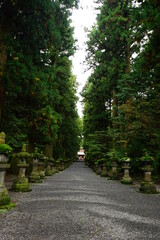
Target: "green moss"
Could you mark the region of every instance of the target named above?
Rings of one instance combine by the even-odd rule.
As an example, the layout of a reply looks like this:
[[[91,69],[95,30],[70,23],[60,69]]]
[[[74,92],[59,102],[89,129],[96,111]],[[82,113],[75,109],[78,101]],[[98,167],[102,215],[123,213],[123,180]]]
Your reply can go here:
[[[30,183],[14,183],[12,187],[12,191],[17,192],[30,192],[31,190],[29,184]]]
[[[42,183],[42,179],[41,181],[39,173],[35,172],[32,172],[32,173],[30,177],[30,182],[35,183]]]
[[[141,182],[141,185],[139,191],[140,189],[140,192],[148,194],[155,194],[159,192],[156,190],[156,187],[154,183],[155,182]]]
[[[2,206],[0,206],[0,213],[3,213],[7,211],[5,210],[11,210],[17,205],[15,203],[11,202],[9,204]]]
[[[0,194],[0,206],[4,206],[9,204],[10,202],[10,195],[9,197],[8,192],[6,188],[3,188]]]
[[[12,149],[9,145],[5,144],[0,144],[0,153],[4,154],[8,154],[8,153],[12,152]]]
[[[52,174],[55,174],[56,172],[56,168],[54,167],[52,167]]]
[[[14,182],[12,186],[12,189],[10,190],[17,192],[27,192],[31,191],[30,186],[28,182],[28,180],[29,179],[25,178],[18,177]]]
[[[40,179],[45,179],[45,172],[44,171],[40,171],[39,173],[40,177]]]
[[[121,180],[121,183],[124,184],[133,184],[133,181],[130,177],[128,178],[123,177]]]
[[[9,204],[10,200],[9,194],[8,196],[0,197],[0,209],[2,205],[3,206],[4,206]]]

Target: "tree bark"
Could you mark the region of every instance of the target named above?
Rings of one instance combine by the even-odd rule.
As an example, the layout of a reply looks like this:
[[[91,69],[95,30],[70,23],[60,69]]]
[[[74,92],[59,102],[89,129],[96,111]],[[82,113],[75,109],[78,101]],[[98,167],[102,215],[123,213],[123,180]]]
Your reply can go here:
[[[7,59],[6,45],[4,43],[6,38],[9,33],[10,25],[8,21],[5,21],[3,18],[3,23],[0,24],[0,120],[1,122],[2,112],[3,100],[4,94],[3,77],[5,65],[6,65]]]

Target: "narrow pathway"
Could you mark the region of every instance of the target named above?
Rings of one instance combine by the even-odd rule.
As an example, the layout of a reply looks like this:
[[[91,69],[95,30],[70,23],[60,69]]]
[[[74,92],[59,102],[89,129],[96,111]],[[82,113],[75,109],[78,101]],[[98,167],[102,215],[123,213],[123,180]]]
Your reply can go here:
[[[109,181],[104,178],[99,177],[81,162],[77,162],[63,172],[48,178],[43,184],[33,185],[33,191],[29,193],[19,194],[19,199],[17,207],[15,209],[4,214],[0,218],[0,240],[120,240],[146,240],[153,239],[160,240],[160,194],[154,195],[147,195],[136,192],[135,186],[126,186],[117,181]]]

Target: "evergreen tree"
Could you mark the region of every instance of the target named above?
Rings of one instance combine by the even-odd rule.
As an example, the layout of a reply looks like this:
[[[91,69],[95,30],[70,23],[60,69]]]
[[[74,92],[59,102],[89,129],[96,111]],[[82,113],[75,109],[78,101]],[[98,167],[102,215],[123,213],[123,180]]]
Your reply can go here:
[[[78,126],[78,116],[76,111],[75,82],[71,72],[71,63],[68,58],[74,53],[73,27],[72,29],[70,20],[71,8],[77,6],[77,1],[72,0],[54,1],[49,0],[45,1],[40,0],[28,2],[23,1],[1,1],[0,6],[0,26],[1,36],[0,43],[1,53],[0,57],[1,69],[0,90],[1,88],[0,112],[2,112],[1,125],[1,129],[7,133],[7,141],[16,149],[20,147],[23,141],[28,142],[31,150],[36,143],[43,149],[45,149],[47,156],[54,155],[53,148],[59,139],[60,134],[64,140],[68,135],[73,135],[73,140],[69,142],[67,146],[61,142],[60,145],[61,150],[56,157],[72,157],[79,148],[79,142],[77,141],[79,133]],[[70,151],[65,147],[70,148],[73,142],[75,143],[72,151],[68,154],[64,154],[65,151]],[[72,126],[70,129],[67,116],[71,116]],[[62,131],[66,125],[67,130]]]

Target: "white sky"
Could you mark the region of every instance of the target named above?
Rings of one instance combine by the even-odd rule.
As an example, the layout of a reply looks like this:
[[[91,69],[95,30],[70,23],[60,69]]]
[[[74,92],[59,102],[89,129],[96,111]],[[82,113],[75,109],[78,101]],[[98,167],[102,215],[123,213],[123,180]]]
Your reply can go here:
[[[72,59],[73,65],[73,73],[77,78],[77,82],[79,83],[78,92],[79,101],[77,105],[79,115],[82,117],[82,111],[81,98],[79,94],[82,90],[86,82],[88,77],[91,73],[91,71],[89,71],[85,72],[86,66],[82,63],[85,61],[85,57],[86,53],[85,50],[86,48],[85,43],[87,40],[87,33],[85,32],[85,28],[87,28],[90,30],[92,26],[96,20],[96,13],[94,0],[80,0],[79,3],[79,7],[78,9],[74,9],[72,13],[72,23],[75,29],[74,32],[74,38],[78,40],[77,45],[78,45],[78,49]]]

